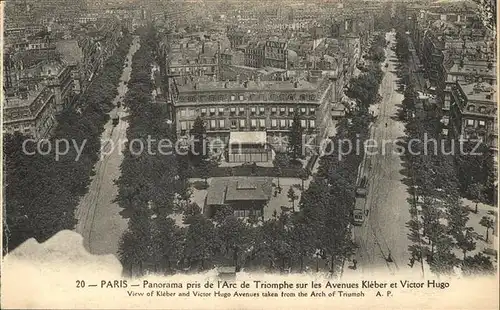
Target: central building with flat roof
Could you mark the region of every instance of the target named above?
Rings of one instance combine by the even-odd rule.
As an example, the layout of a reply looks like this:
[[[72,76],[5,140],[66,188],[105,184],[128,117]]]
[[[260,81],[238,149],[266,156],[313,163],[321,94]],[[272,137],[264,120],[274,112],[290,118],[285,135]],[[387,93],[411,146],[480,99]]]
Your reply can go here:
[[[235,216],[241,218],[247,218],[251,216],[258,218],[262,218],[264,213],[264,209],[271,197],[272,193],[272,178],[268,177],[224,177],[213,179],[208,191],[205,202],[204,214],[211,218],[222,206],[228,206],[232,208]]]

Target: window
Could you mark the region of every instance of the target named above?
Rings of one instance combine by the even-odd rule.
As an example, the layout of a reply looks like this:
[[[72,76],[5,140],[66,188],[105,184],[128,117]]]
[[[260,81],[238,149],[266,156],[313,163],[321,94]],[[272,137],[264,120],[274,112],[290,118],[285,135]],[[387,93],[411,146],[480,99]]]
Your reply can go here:
[[[237,217],[245,217],[245,210],[234,210],[234,216]]]
[[[277,108],[276,107],[272,107],[271,109],[271,113],[274,114],[278,113],[277,112]]]
[[[226,120],[223,119],[219,120],[219,128],[223,129],[224,127],[225,129],[225,121]]]
[[[480,126],[478,127],[485,127],[486,125],[485,121],[481,120],[480,120],[478,125]]]
[[[466,122],[467,126],[474,126],[474,122],[475,124],[474,120],[470,119],[467,119]]]
[[[240,129],[242,129],[246,127],[246,120],[244,119],[240,119],[239,121],[239,125]]]
[[[244,96],[243,95],[239,95],[239,100],[242,101],[244,100]]]
[[[285,119],[281,119],[280,122],[280,126],[281,128],[285,128],[286,126],[286,120]]]
[[[289,114],[292,115],[294,114],[294,108],[292,107],[293,108],[289,108]]]
[[[272,128],[276,128],[277,126],[277,120],[276,119],[272,119],[271,122],[271,126]]]
[[[235,96],[233,95],[231,95],[231,101],[234,101],[235,100]]]
[[[310,108],[309,111],[311,115],[314,115],[315,113],[315,108]]]
[[[186,115],[186,110],[182,109],[180,111],[180,115],[181,117],[185,117]]]
[[[265,114],[265,108],[264,107],[260,107],[259,109],[259,113],[261,114]]]
[[[233,129],[237,127],[237,120],[233,120],[235,119],[231,120],[231,128],[233,128]]]
[[[479,112],[484,113],[485,113],[486,109],[485,107],[480,107],[479,110]]]
[[[292,120],[291,118],[289,121],[289,127],[292,127],[294,122],[293,118]]]
[[[183,131],[187,130],[187,123],[185,122],[180,122],[181,128],[182,132]]]
[[[301,126],[302,128],[306,128],[306,120],[301,120]]]
[[[240,115],[244,114],[245,110],[245,108],[241,107],[239,109],[239,113]]]
[[[235,107],[231,107],[230,110],[231,115],[234,115],[236,112],[236,108]]]
[[[255,119],[251,119],[251,126],[252,128],[256,128],[257,124],[257,120]]]
[[[253,107],[251,109],[251,114],[254,115],[256,114],[256,109],[257,108]]]
[[[201,111],[201,115],[206,115],[207,111],[206,108],[202,108]]]
[[[211,116],[215,115],[215,108],[210,108],[210,115],[213,115]]]
[[[262,214],[261,210],[255,210],[253,211],[255,216],[259,218],[263,215]]]
[[[211,129],[215,129],[216,127],[216,120],[211,120],[210,123],[210,127]]]
[[[265,128],[266,127],[265,120],[266,119],[261,119],[259,120],[260,126],[261,128]]]
[[[285,107],[281,107],[280,110],[280,115],[284,115],[286,111]]]
[[[470,104],[467,108],[468,111],[475,111],[475,106],[471,105]]]
[[[311,128],[315,128],[315,120],[310,120],[309,123],[309,127]]]
[[[218,110],[218,114],[221,115],[225,114],[224,113],[224,108],[219,108]]]
[[[301,113],[302,114],[306,114],[306,108],[302,108],[300,109]]]

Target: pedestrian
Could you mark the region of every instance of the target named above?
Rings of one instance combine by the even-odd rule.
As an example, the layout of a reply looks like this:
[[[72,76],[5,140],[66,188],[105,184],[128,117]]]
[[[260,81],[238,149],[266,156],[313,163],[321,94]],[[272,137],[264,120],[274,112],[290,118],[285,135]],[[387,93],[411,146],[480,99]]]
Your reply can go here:
[[[387,127],[387,125],[389,124],[385,123],[385,127]]]
[[[353,259],[352,263],[353,261],[353,270],[356,270],[357,268],[357,260],[355,259]]]

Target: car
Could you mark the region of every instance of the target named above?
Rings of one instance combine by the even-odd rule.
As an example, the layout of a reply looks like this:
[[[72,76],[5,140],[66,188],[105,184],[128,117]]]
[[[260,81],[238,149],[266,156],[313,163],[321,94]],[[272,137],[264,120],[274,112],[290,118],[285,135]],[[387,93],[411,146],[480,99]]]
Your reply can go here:
[[[363,210],[358,209],[354,209],[353,211],[352,222],[354,226],[360,226],[364,223],[365,215],[363,211]]]
[[[360,181],[358,186],[356,189],[356,196],[359,197],[366,197],[368,192],[368,188],[367,190],[368,184],[368,180],[366,176],[363,176]]]

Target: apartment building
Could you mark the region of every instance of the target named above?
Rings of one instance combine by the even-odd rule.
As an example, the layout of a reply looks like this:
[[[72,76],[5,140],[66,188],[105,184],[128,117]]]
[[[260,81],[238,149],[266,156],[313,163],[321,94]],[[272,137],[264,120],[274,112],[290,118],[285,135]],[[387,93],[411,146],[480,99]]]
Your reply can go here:
[[[16,132],[26,135],[31,136],[35,139],[41,139],[47,137],[54,126],[56,122],[55,118],[56,108],[56,96],[54,90],[49,87],[41,85],[36,85],[34,89],[23,89],[16,93],[8,91],[4,93],[4,108],[3,106],[4,120],[3,127],[4,133],[14,134]]]
[[[310,71],[307,76],[299,77],[286,81],[257,81],[246,80],[241,82],[237,81],[193,81],[176,79],[173,99],[174,115],[178,138],[189,139],[191,129],[195,120],[199,116],[204,120],[207,129],[208,139],[218,139],[226,144],[231,140],[232,133],[251,132],[260,132],[269,145],[277,149],[286,148],[282,138],[288,136],[292,127],[295,113],[299,113],[301,125],[304,131],[305,138],[318,143],[320,137],[325,136],[326,130],[331,124],[331,104],[337,100],[335,79],[323,75],[321,71]]]
[[[465,139],[479,139],[489,146],[494,151],[496,159],[498,154],[498,137],[496,87],[496,83],[493,85],[487,82],[461,80],[457,80],[451,87],[451,100],[449,116],[449,122],[445,122],[450,132],[450,136],[456,138],[461,137]]]

